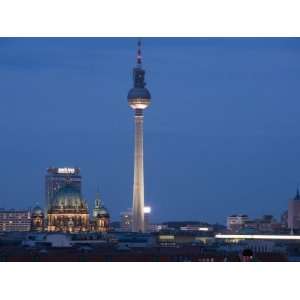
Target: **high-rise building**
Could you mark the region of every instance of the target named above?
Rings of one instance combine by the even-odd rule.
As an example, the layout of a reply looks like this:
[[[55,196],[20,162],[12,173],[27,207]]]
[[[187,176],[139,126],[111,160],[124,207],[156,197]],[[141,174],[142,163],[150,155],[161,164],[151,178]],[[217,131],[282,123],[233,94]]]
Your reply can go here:
[[[145,72],[142,67],[141,44],[140,40],[138,43],[137,60],[137,64],[133,71],[133,78],[134,86],[129,92],[127,97],[129,105],[134,111],[135,129],[135,141],[134,164],[134,172],[133,195],[132,220],[132,231],[137,232],[144,232],[144,178],[143,155],[143,120],[144,122],[143,112],[150,104],[151,97],[150,93],[146,87],[145,78]]]
[[[300,229],[300,195],[299,190],[298,188],[295,197],[289,200],[288,207],[288,228],[292,231],[296,229]]]
[[[127,211],[123,212],[120,214],[121,218],[120,223],[120,227],[122,231],[126,231],[127,232],[132,231],[132,209],[128,209]]]
[[[81,177],[79,168],[67,167],[49,167],[47,171],[45,178],[45,197],[46,211],[50,206],[51,202],[55,196],[58,191],[62,188],[66,186],[66,184],[75,188],[81,193]]]
[[[31,218],[30,211],[28,210],[7,210],[1,209],[0,212],[0,231],[9,232],[26,231],[30,231],[31,227]]]

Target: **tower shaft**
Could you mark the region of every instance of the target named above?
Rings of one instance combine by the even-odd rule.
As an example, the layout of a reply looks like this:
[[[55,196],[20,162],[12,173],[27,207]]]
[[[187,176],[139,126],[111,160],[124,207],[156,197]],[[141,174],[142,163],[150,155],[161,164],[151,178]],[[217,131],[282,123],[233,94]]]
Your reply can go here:
[[[135,141],[134,164],[134,173],[133,196],[133,221],[132,226],[133,226],[132,230],[135,232],[144,232],[144,179],[143,156],[143,121],[144,123],[143,111],[137,109],[135,113],[135,118],[134,116],[135,124]]]

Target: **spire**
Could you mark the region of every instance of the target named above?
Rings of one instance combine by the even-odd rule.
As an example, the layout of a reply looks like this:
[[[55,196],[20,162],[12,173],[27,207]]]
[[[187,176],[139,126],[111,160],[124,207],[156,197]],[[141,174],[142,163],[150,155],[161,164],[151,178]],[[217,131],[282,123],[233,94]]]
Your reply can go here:
[[[137,67],[141,67],[142,63],[141,47],[141,40],[139,37],[138,41],[138,45],[137,43],[138,48],[137,49]]]
[[[95,207],[98,208],[101,206],[101,201],[100,197],[99,186],[97,187],[96,198],[95,203]]]

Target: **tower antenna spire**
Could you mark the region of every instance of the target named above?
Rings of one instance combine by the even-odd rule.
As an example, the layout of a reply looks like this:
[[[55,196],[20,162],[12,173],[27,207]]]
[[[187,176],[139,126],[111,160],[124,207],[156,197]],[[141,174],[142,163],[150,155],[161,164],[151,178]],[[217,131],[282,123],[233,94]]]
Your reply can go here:
[[[142,60],[141,47],[141,38],[138,38],[138,41],[137,46],[138,46],[137,51],[137,65],[139,68],[142,64]]]

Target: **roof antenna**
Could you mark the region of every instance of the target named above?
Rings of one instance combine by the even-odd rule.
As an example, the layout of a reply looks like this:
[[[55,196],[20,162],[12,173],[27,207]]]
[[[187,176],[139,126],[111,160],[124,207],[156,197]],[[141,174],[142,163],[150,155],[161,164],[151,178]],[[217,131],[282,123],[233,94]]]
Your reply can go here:
[[[141,47],[141,38],[138,38],[138,42],[137,47],[138,45],[137,54],[137,66],[140,67],[141,67],[142,63]]]

